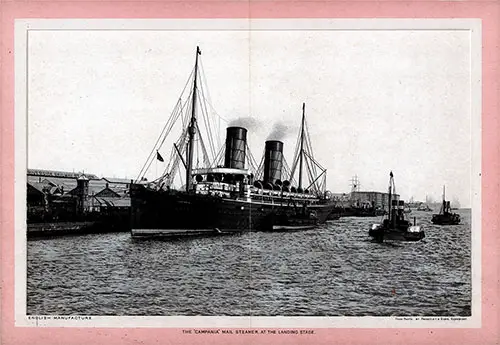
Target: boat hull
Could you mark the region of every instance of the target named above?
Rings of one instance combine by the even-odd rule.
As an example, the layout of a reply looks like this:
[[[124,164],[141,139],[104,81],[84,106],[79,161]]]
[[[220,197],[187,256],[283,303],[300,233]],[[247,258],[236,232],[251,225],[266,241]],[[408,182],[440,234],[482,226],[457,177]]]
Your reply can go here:
[[[383,224],[374,224],[369,231],[369,235],[375,239],[379,242],[388,241],[408,241],[410,242],[419,241],[425,238],[425,234],[423,230],[418,226],[414,226],[408,225],[392,227],[386,225],[389,223],[387,222]]]
[[[178,235],[182,233],[186,236],[193,234],[198,234],[214,235],[244,231],[258,230],[263,231],[273,231],[279,225],[281,231],[287,226],[298,226],[308,227],[325,222],[329,213],[334,208],[333,204],[310,205],[305,208],[294,205],[284,199],[281,203],[268,204],[255,201],[249,201],[175,191],[161,191],[151,190],[140,184],[133,184],[130,191],[131,199],[131,217],[132,233],[135,238],[150,233],[150,238],[154,234],[161,236]],[[175,232],[169,231],[172,229],[179,230]]]
[[[434,214],[431,220],[433,224],[440,225],[459,225],[461,220],[459,215],[455,214]]]
[[[414,242],[419,241],[426,237],[423,231],[418,232],[414,232],[402,231],[390,229],[385,229],[383,230],[370,230],[369,235],[380,242],[387,241],[387,240],[392,241],[401,241]]]

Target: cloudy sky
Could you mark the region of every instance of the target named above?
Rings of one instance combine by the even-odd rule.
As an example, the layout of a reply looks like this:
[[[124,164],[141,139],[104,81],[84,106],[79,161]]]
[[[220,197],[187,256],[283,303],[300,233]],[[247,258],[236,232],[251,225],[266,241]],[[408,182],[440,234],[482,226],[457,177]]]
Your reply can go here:
[[[335,192],[349,192],[351,176],[358,175],[362,190],[387,190],[389,170],[394,172],[397,190],[403,197],[424,200],[427,195],[440,200],[443,185],[447,186],[448,199],[458,198],[463,206],[470,206],[471,143],[470,40],[468,31],[397,30],[227,31],[111,31],[30,31],[28,45],[28,168],[91,172],[98,175],[136,178],[173,108],[193,68],[196,45],[202,49],[201,59],[213,107],[222,119],[221,128],[240,117],[252,117],[255,123],[249,134],[249,145],[258,162],[265,142],[275,124],[285,124],[289,129],[284,137],[286,157],[290,165],[301,116],[302,101],[306,103],[306,114],[316,159],[328,170],[327,188]],[[162,169],[154,162],[150,174]],[[169,147],[164,147],[164,156],[168,156]]]

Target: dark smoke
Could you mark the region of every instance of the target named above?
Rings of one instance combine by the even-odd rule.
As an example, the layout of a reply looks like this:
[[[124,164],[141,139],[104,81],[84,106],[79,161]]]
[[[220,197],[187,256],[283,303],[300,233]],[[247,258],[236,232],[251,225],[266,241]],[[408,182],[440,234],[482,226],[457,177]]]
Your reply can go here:
[[[275,123],[272,130],[267,139],[268,140],[277,140],[281,141],[282,140],[287,136],[291,129],[290,127],[282,123]]]
[[[229,123],[229,127],[234,126],[242,127],[248,129],[246,130],[252,131],[257,129],[261,126],[260,122],[255,119],[256,118],[248,117],[241,117],[234,120],[233,120]]]

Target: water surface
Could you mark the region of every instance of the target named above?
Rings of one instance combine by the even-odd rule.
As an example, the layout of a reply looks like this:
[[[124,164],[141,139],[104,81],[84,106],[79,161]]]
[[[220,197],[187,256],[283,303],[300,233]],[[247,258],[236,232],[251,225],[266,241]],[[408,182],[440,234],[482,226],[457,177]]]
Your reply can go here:
[[[375,243],[368,235],[369,226],[381,218],[344,218],[326,224],[314,230],[288,233],[251,233],[213,238],[186,239],[173,241],[133,240],[128,233],[116,233],[29,240],[28,248],[27,314],[52,315],[171,315],[286,316],[470,316],[471,305],[470,224],[470,210],[460,210],[463,224],[455,226],[435,226],[429,223],[432,213],[413,212],[420,224],[424,226],[426,238],[418,243]]]

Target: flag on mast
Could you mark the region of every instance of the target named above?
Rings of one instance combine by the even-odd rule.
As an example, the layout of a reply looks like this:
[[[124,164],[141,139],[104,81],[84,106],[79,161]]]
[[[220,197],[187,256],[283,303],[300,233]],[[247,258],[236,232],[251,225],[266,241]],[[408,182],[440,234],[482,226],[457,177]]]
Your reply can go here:
[[[156,156],[157,160],[161,161],[159,162],[164,162],[164,160],[160,153],[158,152],[160,151],[157,151],[157,155]]]

